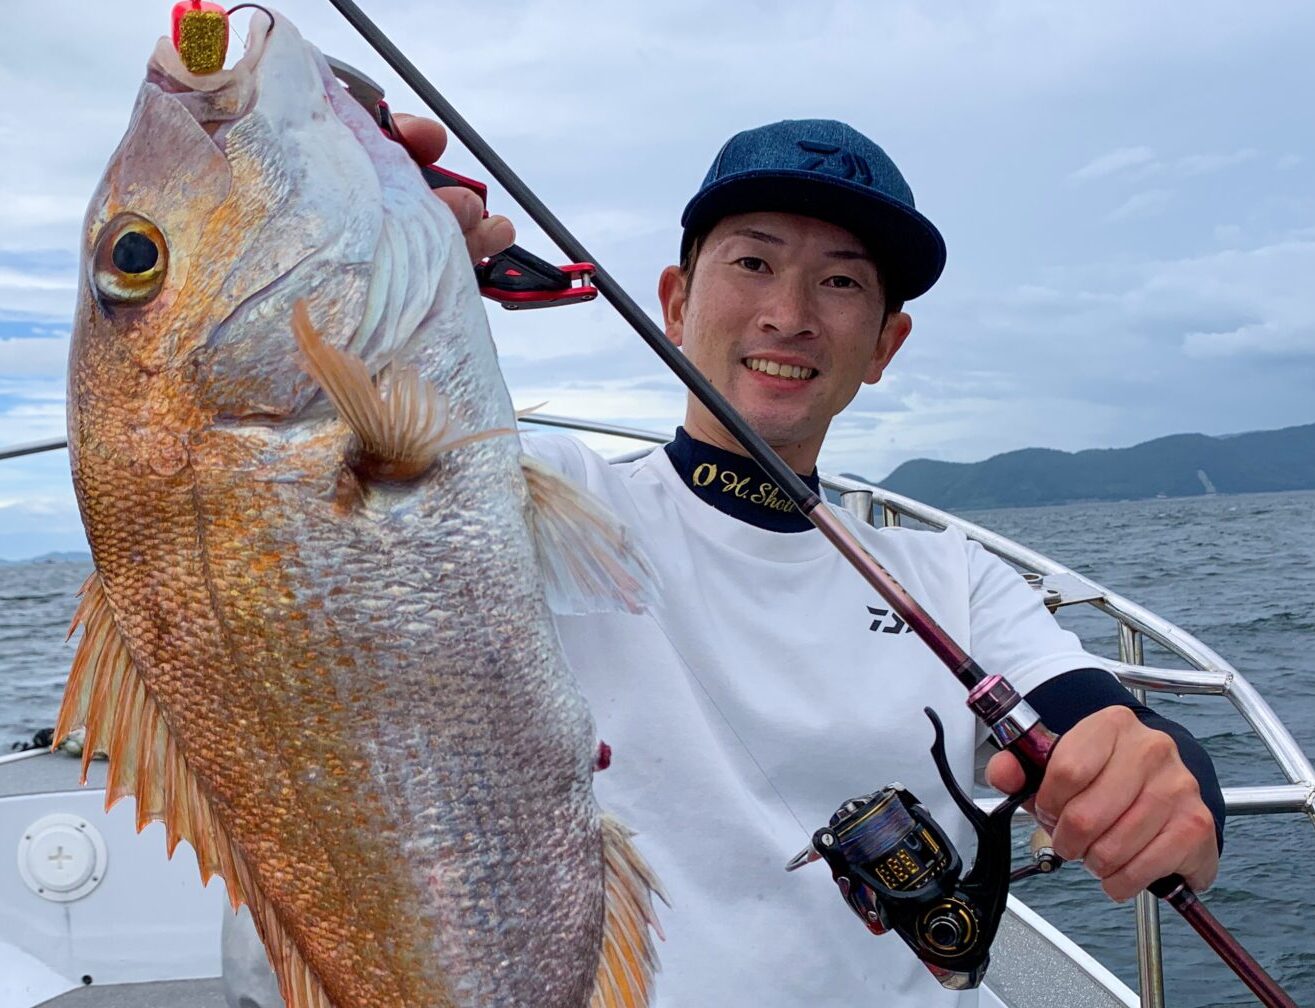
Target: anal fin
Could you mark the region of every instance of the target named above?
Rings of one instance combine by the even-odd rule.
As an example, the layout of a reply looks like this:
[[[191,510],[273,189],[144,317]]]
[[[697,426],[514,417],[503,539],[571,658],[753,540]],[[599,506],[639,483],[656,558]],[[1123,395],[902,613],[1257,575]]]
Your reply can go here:
[[[603,842],[605,895],[603,936],[594,990],[588,1008],[647,1008],[652,998],[655,973],[658,967],[652,934],[663,937],[652,903],[653,894],[668,902],[657,880],[631,842],[631,832],[615,820],[605,815],[603,822]]]

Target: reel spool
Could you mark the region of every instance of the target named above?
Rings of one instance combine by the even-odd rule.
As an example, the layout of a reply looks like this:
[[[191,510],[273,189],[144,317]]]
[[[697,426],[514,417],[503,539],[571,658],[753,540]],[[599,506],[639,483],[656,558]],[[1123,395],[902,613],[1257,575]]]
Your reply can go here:
[[[1009,881],[1011,816],[1027,795],[1013,795],[989,815],[980,811],[954,780],[945,753],[943,728],[934,711],[924,708],[936,731],[931,753],[948,792],[974,828],[978,847],[974,863],[964,876],[962,860],[942,828],[913,794],[897,783],[842,803],[827,825],[814,834],[812,848],[790,863],[793,868],[819,856],[826,861],[844,900],[874,935],[894,930],[946,989],[963,990],[979,986],[989,964],[989,951],[1005,907]]]

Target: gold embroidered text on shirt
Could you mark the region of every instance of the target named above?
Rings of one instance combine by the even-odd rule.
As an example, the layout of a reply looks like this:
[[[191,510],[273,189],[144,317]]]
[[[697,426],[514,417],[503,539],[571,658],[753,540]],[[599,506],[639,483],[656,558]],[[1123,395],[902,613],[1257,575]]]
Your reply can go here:
[[[754,491],[749,487],[751,477],[743,477],[731,470],[719,469],[715,463],[705,462],[696,467],[691,476],[691,481],[694,486],[702,488],[717,484],[720,492],[733,494],[737,498],[778,512],[789,512],[795,509],[794,503],[781,495],[778,486],[769,481],[760,482]]]

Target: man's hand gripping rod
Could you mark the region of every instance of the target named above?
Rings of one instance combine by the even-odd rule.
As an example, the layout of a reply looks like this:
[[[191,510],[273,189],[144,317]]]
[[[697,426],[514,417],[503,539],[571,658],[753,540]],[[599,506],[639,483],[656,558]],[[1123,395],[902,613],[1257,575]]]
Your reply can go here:
[[[863,547],[844,525],[779,457],[665,336],[598,262],[352,0],[330,0],[571,261],[595,263],[594,286],[794,503],[915,632],[969,692],[968,706],[990,729],[998,741],[1018,757],[1027,775],[1026,791],[1034,793],[1057,738],[1002,676],[988,675]],[[1273,1008],[1297,1008],[1285,992],[1206,909],[1180,876],[1172,875],[1151,885],[1149,889],[1176,909],[1264,1004]]]

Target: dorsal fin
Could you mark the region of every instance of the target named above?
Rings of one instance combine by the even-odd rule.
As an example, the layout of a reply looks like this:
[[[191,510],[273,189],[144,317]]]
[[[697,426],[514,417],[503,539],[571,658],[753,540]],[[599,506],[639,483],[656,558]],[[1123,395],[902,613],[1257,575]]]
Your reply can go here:
[[[449,400],[413,368],[403,368],[390,375],[386,391],[371,377],[364,361],[357,355],[329,346],[311,323],[305,301],[298,300],[293,309],[293,331],[308,374],[320,385],[344,422],[353,430],[361,444],[361,457],[356,466],[367,478],[390,480],[411,480],[427,472],[443,452],[489,437],[516,433],[510,428],[498,428],[455,437],[449,427]]]
[[[604,925],[598,971],[588,1008],[646,1008],[652,999],[654,974],[658,968],[655,950],[650,930],[663,937],[652,903],[653,893],[670,905],[657,880],[631,842],[632,833],[612,818],[603,816],[603,841],[605,894]]]
[[[133,663],[106,596],[99,574],[93,571],[82,587],[80,602],[69,630],[70,638],[79,626],[84,630],[74,658],[54,734],[56,747],[74,729],[86,725],[82,762],[82,784],[86,782],[87,767],[94,752],[106,753],[109,761],[106,810],[126,794],[135,796],[137,831],[152,821],[164,822],[170,857],[180,839],[188,842],[195,851],[203,882],[218,874],[224,879],[234,909],[246,902],[266,945],[288,1008],[333,1008],[325,990],[281,925],[272,905],[253,882],[247,863],[229,837],[175,743],[158,706]]]

